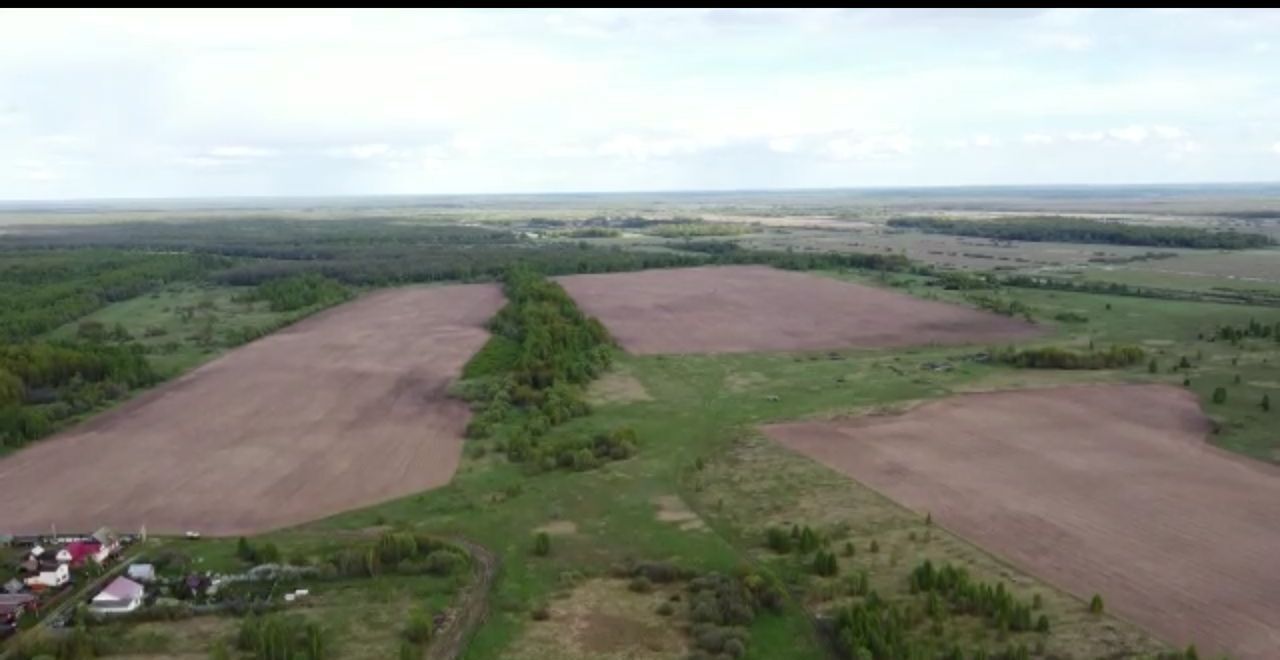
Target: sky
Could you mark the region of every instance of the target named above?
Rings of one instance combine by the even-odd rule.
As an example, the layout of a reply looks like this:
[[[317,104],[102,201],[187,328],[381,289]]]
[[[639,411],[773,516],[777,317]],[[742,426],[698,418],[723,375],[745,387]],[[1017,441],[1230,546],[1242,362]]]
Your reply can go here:
[[[67,11],[2,9],[0,13],[0,200],[36,199],[748,189],[903,186],[1280,181],[1280,10],[769,10]]]

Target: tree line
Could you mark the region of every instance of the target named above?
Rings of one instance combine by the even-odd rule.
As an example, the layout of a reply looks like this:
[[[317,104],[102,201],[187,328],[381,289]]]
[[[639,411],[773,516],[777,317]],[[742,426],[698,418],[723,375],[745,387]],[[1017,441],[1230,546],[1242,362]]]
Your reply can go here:
[[[888,226],[896,228],[913,229],[927,233],[986,238],[997,240],[1017,240],[1035,242],[1056,242],[1212,249],[1241,249],[1267,247],[1274,242],[1264,234],[1230,231],[1213,231],[1204,228],[1142,225],[1077,218],[1050,216],[1033,216],[993,220],[955,220],[932,217],[910,217],[889,219]]]
[[[994,360],[1020,368],[1043,369],[1092,370],[1122,368],[1132,366],[1143,361],[1146,353],[1140,347],[1129,345],[1116,345],[1103,350],[1092,350],[1081,352],[1055,347],[1017,349],[1010,347],[1000,350],[994,351],[992,356]]]
[[[352,295],[349,288],[336,281],[318,274],[310,273],[267,281],[258,285],[246,299],[254,301],[266,301],[274,312],[293,311],[307,307],[332,305],[349,299]]]
[[[533,448],[551,427],[590,412],[582,391],[584,385],[604,371],[611,364],[614,341],[599,320],[585,316],[561,286],[524,264],[511,267],[504,277],[504,291],[509,302],[488,323],[493,336],[484,348],[464,367],[463,395],[474,401],[480,412],[467,427],[468,438],[486,438],[503,429],[508,457],[518,461],[533,458]]]

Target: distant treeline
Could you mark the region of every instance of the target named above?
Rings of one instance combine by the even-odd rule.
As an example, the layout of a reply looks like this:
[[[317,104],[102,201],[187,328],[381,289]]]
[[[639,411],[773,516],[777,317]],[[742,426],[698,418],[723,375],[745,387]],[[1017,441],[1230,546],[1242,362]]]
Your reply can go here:
[[[1001,286],[1099,294],[1201,302],[1208,302],[1280,307],[1280,295],[1264,290],[1241,290],[1217,289],[1201,291],[1130,285],[1121,283],[1086,280],[1075,280],[1037,275],[994,275],[986,277],[990,287]]]
[[[889,227],[913,229],[929,233],[987,238],[998,240],[1014,240],[1038,242],[1057,242],[1213,249],[1240,249],[1266,247],[1274,242],[1266,235],[1231,231],[1212,231],[1204,228],[1142,225],[1053,216],[1033,216],[994,220],[956,220],[928,217],[895,218],[888,221]]]
[[[22,341],[45,333],[112,303],[132,298],[174,281],[203,279],[210,272],[230,266],[230,260],[207,255],[163,254],[96,249],[60,250],[51,251],[27,250],[8,252],[0,251],[0,342]]]

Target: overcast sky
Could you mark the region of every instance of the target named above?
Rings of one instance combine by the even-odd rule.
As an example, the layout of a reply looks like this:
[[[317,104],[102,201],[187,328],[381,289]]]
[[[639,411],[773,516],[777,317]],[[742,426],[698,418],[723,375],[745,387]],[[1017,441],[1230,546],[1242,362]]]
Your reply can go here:
[[[993,184],[1280,181],[1280,11],[924,10],[415,11],[409,12],[248,11],[22,12],[0,9],[0,199],[395,193],[452,193]]]

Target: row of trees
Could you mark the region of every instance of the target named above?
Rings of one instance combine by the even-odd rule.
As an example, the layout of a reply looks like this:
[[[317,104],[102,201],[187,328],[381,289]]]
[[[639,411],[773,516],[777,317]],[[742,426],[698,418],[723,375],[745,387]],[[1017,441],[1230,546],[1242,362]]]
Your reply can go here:
[[[255,301],[267,301],[273,312],[287,312],[309,307],[334,305],[350,298],[351,292],[346,286],[334,280],[314,272],[267,281],[257,286],[247,299]]]
[[[915,634],[915,630],[923,621],[923,613],[907,603],[893,603],[882,598],[872,590],[866,597],[838,611],[831,625],[836,650],[841,657],[853,660],[1024,660],[1031,657],[1026,645],[1012,645],[1001,651],[988,652],[981,646],[966,652],[957,642],[947,643],[940,639]]]
[[[910,576],[910,587],[913,593],[937,594],[948,602],[953,612],[983,617],[998,629],[1019,632],[1035,631],[1045,633],[1049,631],[1049,621],[1043,613],[1033,623],[1032,604],[1018,600],[999,582],[994,586],[974,580],[965,568],[946,564],[939,569],[934,567],[931,561],[926,560],[913,570]]]
[[[583,386],[605,370],[611,362],[614,342],[600,321],[585,316],[559,285],[524,265],[511,268],[503,279],[508,302],[488,324],[493,336],[488,345],[464,368],[464,377],[472,382],[463,392],[475,401],[481,411],[468,427],[469,438],[489,437],[506,425],[507,439],[503,446],[512,460],[521,461],[546,458],[539,450],[540,440],[552,426],[590,412],[582,393]],[[626,437],[617,442],[595,443],[592,447],[573,447],[565,449],[593,451],[598,447],[611,453]]]
[[[1262,234],[1227,231],[1212,231],[1204,228],[1142,225],[1056,216],[1037,216],[984,221],[980,220],[955,220],[932,217],[895,218],[888,221],[889,227],[920,230],[929,233],[1007,240],[1148,246],[1214,249],[1240,249],[1264,247],[1274,244],[1270,238]]]
[[[1117,345],[1104,350],[1080,352],[1054,347],[1016,349],[1011,347],[995,351],[992,357],[997,361],[1020,368],[1085,370],[1094,369],[1111,369],[1128,367],[1143,362],[1146,353],[1138,346]]]

